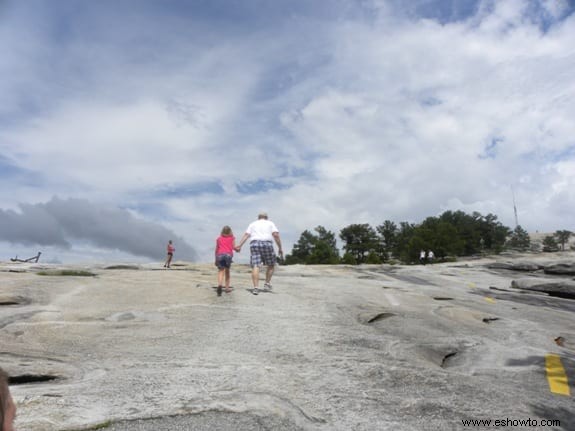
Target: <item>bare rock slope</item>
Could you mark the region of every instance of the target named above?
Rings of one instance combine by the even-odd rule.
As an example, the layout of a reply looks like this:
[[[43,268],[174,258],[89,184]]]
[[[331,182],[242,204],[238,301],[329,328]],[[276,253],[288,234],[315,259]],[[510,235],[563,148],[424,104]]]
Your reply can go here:
[[[218,298],[213,288],[216,273],[211,266],[179,263],[171,270],[160,269],[161,265],[69,268],[31,264],[0,264],[0,365],[13,376],[12,390],[18,405],[18,428],[29,431],[71,431],[97,426],[110,430],[192,430],[196,429],[245,430],[402,430],[465,429],[465,419],[557,420],[556,429],[574,429],[573,382],[575,378],[575,300],[511,287],[513,279],[548,277],[534,256],[521,256],[531,273],[490,265],[502,261],[494,259],[422,266],[284,266],[277,268],[272,292],[251,296],[249,267],[237,265],[232,268],[233,292]],[[571,394],[552,392],[546,365],[549,355],[560,358]],[[566,252],[560,258],[573,260],[575,256]],[[551,429],[537,425],[529,429]]]

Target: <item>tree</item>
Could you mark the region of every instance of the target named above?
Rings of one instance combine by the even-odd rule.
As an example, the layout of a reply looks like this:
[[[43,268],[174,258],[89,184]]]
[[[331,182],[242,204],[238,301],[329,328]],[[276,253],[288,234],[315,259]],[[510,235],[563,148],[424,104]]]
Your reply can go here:
[[[518,225],[511,234],[510,238],[507,242],[507,247],[519,250],[524,251],[530,248],[530,240],[528,232],[519,225]]]
[[[378,236],[374,229],[368,224],[353,224],[343,228],[340,232],[340,237],[345,244],[344,247],[345,252],[351,254],[354,258],[356,264],[366,263],[367,254],[373,251],[377,252],[378,244]]]
[[[341,260],[341,263],[347,265],[354,265],[356,264],[356,260],[354,256],[350,253],[348,253],[346,252],[343,256]]]
[[[543,251],[546,252],[554,252],[559,250],[559,247],[557,242],[554,236],[546,235],[548,236],[545,236],[542,243],[543,245]]]
[[[440,221],[447,223],[454,227],[457,233],[458,240],[462,242],[463,248],[461,254],[466,255],[472,255],[481,252],[481,233],[479,229],[480,221],[482,217],[480,213],[474,212],[472,216],[467,214],[462,211],[446,211],[439,217]]]
[[[446,211],[438,217],[428,217],[419,225],[407,222],[395,223],[387,219],[374,230],[369,224],[352,224],[341,230],[339,236],[344,243],[343,258],[339,258],[335,235],[321,226],[315,227],[315,233],[306,230],[294,246],[293,253],[285,258],[287,263],[332,263],[338,261],[345,263],[378,263],[387,261],[391,256],[406,263],[417,262],[421,250],[432,250],[437,258],[443,259],[449,256],[462,256],[488,252],[498,253],[506,246],[522,250],[530,249],[529,235],[520,226],[513,231],[500,223],[495,215],[491,214],[484,216],[478,212],[474,212],[470,215],[460,211]],[[569,235],[565,234],[564,242],[568,242]]]
[[[318,226],[314,229],[317,233],[311,254],[307,263],[314,264],[335,264],[339,263],[339,250],[337,249],[336,238],[334,233],[325,229],[323,226]]]
[[[335,264],[339,263],[339,252],[337,248],[335,234],[327,230],[322,226],[318,226],[314,229],[316,234],[306,230],[301,234],[299,239],[292,249],[292,253],[286,256],[286,264]]]
[[[569,239],[573,233],[573,232],[566,230],[559,230],[555,232],[554,236],[558,243],[561,244],[561,248],[564,252],[565,248],[565,244],[568,243]]]
[[[392,254],[393,250],[396,245],[397,240],[398,228],[396,224],[390,220],[386,220],[383,224],[376,227],[376,229],[380,236],[382,250],[385,257],[384,262]]]
[[[398,231],[396,237],[395,243],[393,249],[393,255],[397,258],[405,262],[413,262],[413,256],[410,257],[410,242],[414,234],[416,229],[415,225],[407,222],[400,222],[400,226]]]
[[[510,234],[511,230],[497,221],[497,216],[490,213],[485,216],[481,216],[479,219],[479,225],[478,227],[480,235],[480,250],[490,250],[498,254],[502,249],[505,243],[506,239]]]
[[[374,251],[370,251],[366,259],[365,263],[370,264],[379,264],[383,263],[380,254]]]
[[[308,230],[305,230],[300,236],[300,237],[296,244],[293,246],[291,254],[286,255],[285,260],[286,264],[306,264],[309,258],[312,253],[316,239],[314,235]]]
[[[440,222],[436,227],[433,243],[430,248],[435,252],[437,258],[443,259],[448,256],[458,256],[463,254],[465,245],[463,240],[459,236],[456,228],[448,223]]]

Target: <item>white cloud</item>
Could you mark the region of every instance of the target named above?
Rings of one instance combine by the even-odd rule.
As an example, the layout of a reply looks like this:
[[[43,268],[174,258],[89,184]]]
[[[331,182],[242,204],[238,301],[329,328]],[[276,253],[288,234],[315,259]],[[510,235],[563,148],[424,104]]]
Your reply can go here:
[[[571,168],[575,131],[575,82],[571,76],[575,66],[575,19],[564,2],[504,0],[477,3],[477,14],[460,19],[463,10],[443,3],[444,21],[414,16],[420,10],[430,11],[436,2],[420,2],[398,18],[396,2],[364,2],[360,12],[352,1],[338,19],[324,12],[289,14],[274,23],[263,20],[226,27],[220,22],[199,21],[196,16],[165,13],[153,20],[143,9],[124,22],[121,13],[108,23],[109,32],[99,30],[110,11],[97,8],[85,30],[77,24],[59,41],[46,42],[42,28],[32,35],[15,26],[1,29],[2,37],[18,33],[23,55],[12,53],[0,61],[0,95],[0,152],[13,173],[5,176],[0,198],[4,209],[50,201],[53,195],[85,198],[97,205],[129,208],[134,214],[165,224],[195,246],[203,259],[211,259],[213,241],[224,224],[231,224],[238,236],[260,209],[266,209],[285,235],[288,250],[303,230],[322,225],[337,232],[349,223],[380,223],[386,219],[415,222],[448,209],[497,213],[505,224],[514,224],[510,189],[514,186],[524,226],[531,230],[575,229],[564,216],[573,209]],[[61,61],[51,69],[43,60],[57,56]]]

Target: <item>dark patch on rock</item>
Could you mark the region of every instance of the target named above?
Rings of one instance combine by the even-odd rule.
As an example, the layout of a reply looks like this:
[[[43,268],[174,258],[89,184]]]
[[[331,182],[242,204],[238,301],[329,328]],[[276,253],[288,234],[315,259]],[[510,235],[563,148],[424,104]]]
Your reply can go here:
[[[543,265],[538,264],[529,262],[497,262],[491,263],[486,265],[487,268],[492,269],[500,269],[513,271],[528,272],[534,272],[543,269]]]
[[[372,311],[368,311],[361,313],[358,317],[358,321],[363,324],[371,324],[376,322],[382,320],[395,316],[396,314],[389,312],[385,311],[377,312],[374,310],[370,310]]]
[[[489,289],[492,290],[506,292],[511,292],[511,290],[499,288],[494,286],[490,286]]]
[[[36,383],[40,383],[58,380],[62,377],[48,374],[24,374],[22,375],[15,375],[10,377],[9,381],[11,385],[20,385]]]
[[[447,301],[454,300],[454,298],[448,297],[433,297],[434,300],[441,301]]]
[[[12,297],[0,297],[0,306],[9,306],[22,305],[26,305],[30,303],[30,300],[26,298],[19,296],[16,296]]]
[[[552,297],[567,299],[575,300],[575,295],[574,293],[564,292],[547,292],[548,295]]]
[[[548,274],[561,275],[575,275],[575,262],[562,262],[548,265],[544,267],[544,273]]]
[[[488,324],[492,322],[493,321],[501,320],[499,318],[495,317],[487,317],[482,319],[483,322]]]
[[[418,350],[423,359],[429,362],[438,367],[443,368],[448,368],[454,365],[454,358],[460,353],[460,349],[456,347],[447,345],[445,346],[422,346],[418,348]]]
[[[425,279],[418,277],[406,274],[396,274],[390,273],[386,275],[388,275],[401,281],[412,284],[416,285],[435,286],[435,284]]]
[[[394,313],[384,312],[382,313],[380,313],[374,316],[367,321],[367,323],[371,323],[391,317],[395,316],[395,314]]]
[[[544,292],[551,296],[570,299],[575,299],[575,282],[568,280],[558,280],[530,278],[523,278],[523,279],[512,280],[511,287],[515,289],[526,290],[531,291]]]
[[[112,265],[104,268],[104,269],[109,270],[139,270],[140,268],[139,266],[135,265]]]
[[[450,352],[445,355],[441,363],[441,368],[445,368],[448,367],[450,359],[454,357],[459,352],[455,351],[454,352]]]

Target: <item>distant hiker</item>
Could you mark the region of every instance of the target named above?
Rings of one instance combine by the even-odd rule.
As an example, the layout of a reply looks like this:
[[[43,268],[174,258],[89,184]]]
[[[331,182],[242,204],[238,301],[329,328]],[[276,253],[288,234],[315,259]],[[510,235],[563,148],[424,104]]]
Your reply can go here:
[[[217,295],[221,296],[224,283],[225,283],[225,291],[230,293],[230,270],[232,262],[233,254],[235,247],[235,238],[233,235],[232,229],[227,225],[222,228],[220,236],[216,239],[215,256],[215,264],[218,269],[218,280]]]
[[[14,431],[14,427],[13,423],[16,415],[16,405],[15,405],[9,390],[9,378],[6,372],[0,368],[0,431]]]
[[[422,251],[421,249],[419,259],[420,264],[421,264],[425,265],[426,261],[426,253],[423,249]]]
[[[432,250],[428,250],[427,255],[427,262],[432,264],[435,257],[434,252]]]
[[[167,246],[167,257],[166,261],[164,265],[165,268],[170,268],[170,267],[174,252],[175,252],[175,248],[172,242],[172,240],[169,240]]]
[[[276,255],[274,250],[273,241],[277,244],[279,257],[283,259],[283,253],[279,231],[274,223],[268,219],[268,214],[263,212],[258,215],[258,219],[250,224],[247,229],[235,250],[239,253],[243,244],[250,238],[250,264],[252,268],[253,295],[259,294],[259,272],[261,264],[267,266],[264,289],[268,291],[272,289],[271,281],[276,261]]]

